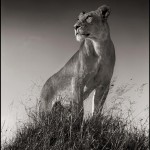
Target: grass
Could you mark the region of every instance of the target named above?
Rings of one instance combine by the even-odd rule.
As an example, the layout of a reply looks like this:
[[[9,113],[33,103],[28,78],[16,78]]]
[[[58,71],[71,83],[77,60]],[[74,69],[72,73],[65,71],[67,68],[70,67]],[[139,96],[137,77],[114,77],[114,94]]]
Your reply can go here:
[[[22,128],[18,129],[15,138],[8,142],[6,142],[2,149],[5,150],[149,150],[149,138],[146,133],[146,129],[144,128],[141,130],[133,126],[129,125],[127,120],[123,120],[120,116],[113,116],[108,113],[107,115],[101,114],[94,114],[93,116],[82,122],[81,123],[80,115],[75,117],[70,113],[69,109],[65,109],[58,103],[54,108],[52,112],[48,114],[41,120],[39,120],[35,112],[30,112],[30,121],[22,126]]]

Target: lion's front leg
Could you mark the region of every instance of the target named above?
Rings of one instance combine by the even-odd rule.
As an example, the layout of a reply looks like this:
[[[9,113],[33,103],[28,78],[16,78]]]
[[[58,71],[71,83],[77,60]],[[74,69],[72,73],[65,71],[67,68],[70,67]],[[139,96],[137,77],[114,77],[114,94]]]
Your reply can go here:
[[[104,104],[109,91],[109,84],[106,86],[101,86],[103,85],[98,86],[95,90],[94,99],[94,113],[101,113],[102,112],[103,106]]]
[[[72,106],[72,110],[73,114],[77,115],[78,116],[79,115],[83,117],[83,87],[80,85],[82,85],[77,79],[74,83],[73,88],[73,97]]]

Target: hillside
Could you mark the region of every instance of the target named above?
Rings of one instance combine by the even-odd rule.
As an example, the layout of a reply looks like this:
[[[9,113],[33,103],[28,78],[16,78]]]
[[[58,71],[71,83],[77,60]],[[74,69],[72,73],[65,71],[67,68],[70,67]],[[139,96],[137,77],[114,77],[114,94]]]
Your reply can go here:
[[[1,149],[8,150],[148,150],[149,146],[149,138],[147,134],[145,129],[139,130],[139,129],[128,124],[126,119],[124,120],[117,116],[116,117],[109,114],[106,115],[102,114],[95,114],[90,118],[85,121],[81,124],[80,120],[80,116],[75,118],[70,114],[69,110],[65,109],[58,104],[54,108],[52,112],[46,116],[41,121],[36,117],[36,113],[30,111],[30,117],[33,120],[28,123],[24,124],[24,126],[17,131],[15,138],[10,141],[5,143],[4,147]]]

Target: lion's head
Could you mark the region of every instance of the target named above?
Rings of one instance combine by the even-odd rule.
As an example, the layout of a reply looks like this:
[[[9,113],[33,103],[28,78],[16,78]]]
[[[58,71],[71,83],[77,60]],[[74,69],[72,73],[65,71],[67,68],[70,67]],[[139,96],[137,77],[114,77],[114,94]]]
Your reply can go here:
[[[80,13],[77,21],[74,26],[75,33],[76,39],[77,41],[81,42],[85,39],[87,38],[94,39],[98,39],[104,37],[104,34],[107,34],[109,32],[109,28],[107,24],[107,19],[110,13],[110,9],[109,6],[103,5],[102,6],[97,9],[98,10],[92,11],[87,13],[83,12]]]

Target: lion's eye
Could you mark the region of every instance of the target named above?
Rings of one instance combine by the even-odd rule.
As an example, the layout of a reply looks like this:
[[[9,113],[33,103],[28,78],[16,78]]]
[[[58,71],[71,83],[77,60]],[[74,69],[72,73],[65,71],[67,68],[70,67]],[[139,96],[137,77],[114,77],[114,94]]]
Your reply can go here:
[[[87,16],[86,22],[91,23],[93,19],[90,15],[88,18]]]

